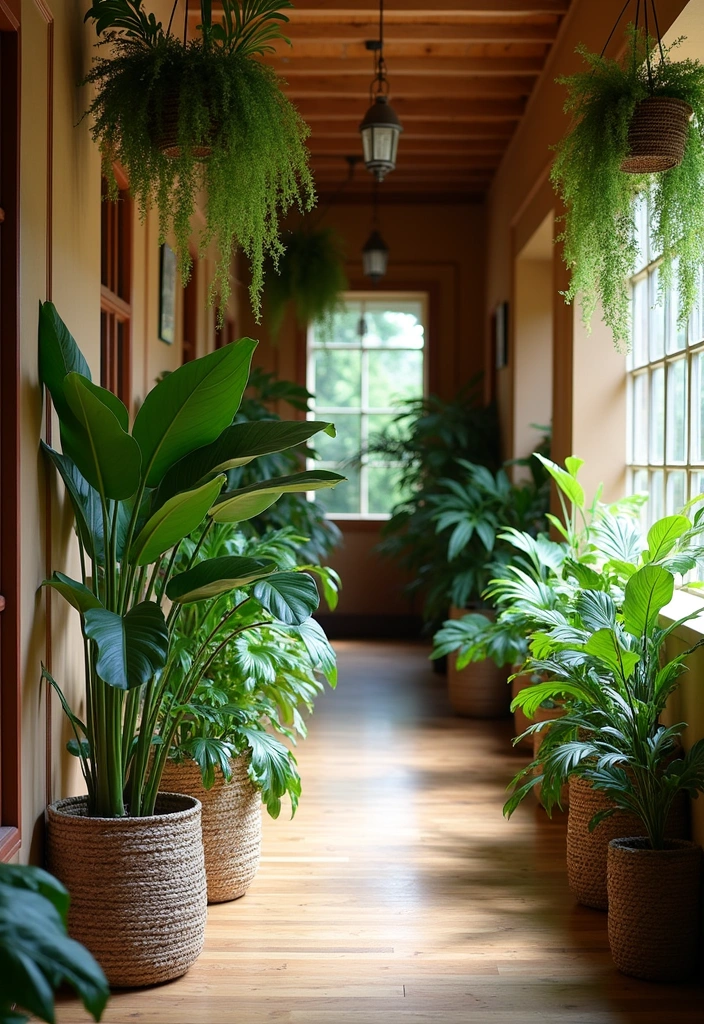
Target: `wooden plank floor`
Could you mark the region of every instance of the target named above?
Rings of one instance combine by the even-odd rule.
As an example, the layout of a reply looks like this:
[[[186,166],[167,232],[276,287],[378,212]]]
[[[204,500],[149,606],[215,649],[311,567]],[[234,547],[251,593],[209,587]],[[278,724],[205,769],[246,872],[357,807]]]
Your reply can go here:
[[[532,804],[506,823],[500,814],[505,786],[521,759],[509,746],[510,722],[482,723],[452,718],[444,696],[444,679],[431,673],[424,648],[400,643],[338,643],[341,666],[339,690],[321,699],[306,743],[299,749],[304,795],[295,820],[265,821],[263,860],[257,880],[243,900],[210,908],[206,951],[185,978],[154,990],[115,993],[104,1018],[110,1024],[264,1024],[611,1024],[703,1024],[704,988],[699,984],[675,987],[641,983],[618,974],[609,960],[605,914],[575,906],[566,886],[564,862],[565,820],[551,822]],[[72,1001],[64,1001],[58,1013],[59,1024],[76,1024],[88,1018]]]

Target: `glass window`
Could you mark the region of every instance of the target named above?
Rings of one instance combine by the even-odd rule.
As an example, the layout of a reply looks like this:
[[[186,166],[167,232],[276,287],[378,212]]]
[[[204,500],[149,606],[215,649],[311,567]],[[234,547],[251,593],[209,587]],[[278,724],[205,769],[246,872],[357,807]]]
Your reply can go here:
[[[348,293],[339,312],[335,314],[332,330],[317,333],[314,325],[310,327],[308,337],[308,388],[314,396],[311,414],[313,418],[334,421],[337,435],[334,439],[324,435],[315,439],[315,449],[320,458],[309,465],[342,472],[349,480],[333,490],[317,492],[316,499],[324,505],[329,515],[338,518],[388,518],[393,508],[403,497],[398,464],[365,454],[358,458],[372,438],[387,428],[407,400],[421,397],[425,392],[426,296],[420,293]]]

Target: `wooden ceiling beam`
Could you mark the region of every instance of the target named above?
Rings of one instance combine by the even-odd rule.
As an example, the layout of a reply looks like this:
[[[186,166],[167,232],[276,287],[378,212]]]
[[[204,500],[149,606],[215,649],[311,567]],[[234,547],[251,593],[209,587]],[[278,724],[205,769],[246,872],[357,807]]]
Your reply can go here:
[[[469,159],[475,156],[482,156],[492,154],[501,154],[505,151],[507,140],[476,141],[459,139],[441,139],[430,137],[419,140],[404,135],[401,144],[401,150],[404,156],[426,155],[429,151],[438,154],[463,156]],[[361,155],[361,142],[357,134],[356,143],[354,139],[332,139],[317,135],[308,139],[308,146],[314,158],[325,157],[344,158],[351,153]]]
[[[457,77],[445,79],[435,78],[419,78],[392,78],[391,85],[390,101],[400,117],[398,106],[402,100],[414,97],[445,102],[450,99],[511,98],[527,97],[531,91],[531,81],[520,77],[508,78],[465,79]],[[360,110],[360,120],[369,105],[370,76],[312,76],[290,78],[284,92],[294,102],[303,97],[313,97],[341,99],[357,97],[365,110]]]
[[[529,16],[536,15],[563,15],[568,11],[570,0],[438,0],[436,9],[446,12],[459,12],[490,17],[508,14]],[[296,10],[302,12],[324,11],[327,16],[339,15],[344,21],[346,16],[353,15],[363,11],[378,11],[380,0],[349,0],[333,7],[330,0],[295,0]],[[417,13],[423,15],[429,12],[430,0],[386,0],[385,15],[400,12]],[[197,0],[189,0],[193,6],[197,6]]]
[[[393,45],[406,43],[439,44],[445,42],[460,43],[553,43],[559,26],[556,21],[536,24],[506,19],[495,23],[459,23],[453,24],[385,23],[384,34],[387,57]],[[280,51],[283,56],[287,52],[296,59],[296,44],[300,42],[325,44],[336,43],[340,44],[359,43],[376,36],[377,23],[357,17],[334,23],[323,22],[299,24],[294,15],[290,30],[293,47],[283,44]],[[190,17],[198,17],[194,11]],[[428,11],[428,17],[432,19],[432,13]]]
[[[541,73],[545,61],[536,57],[474,57],[460,58],[420,57],[416,58],[395,58],[389,67],[389,77],[394,81],[399,78],[414,77],[451,77],[455,78],[536,76]],[[325,59],[307,57],[296,59],[280,59],[272,58],[266,61],[289,80],[308,75],[327,75],[337,77],[351,77],[362,74],[369,80],[373,73],[373,62],[368,58],[349,58]]]
[[[440,141],[507,141],[514,134],[514,125],[509,122],[490,123],[466,121],[460,122],[429,120],[414,120],[404,127],[403,142],[435,140]],[[326,120],[315,120],[312,139],[338,140],[352,142],[359,139],[358,123],[360,119],[358,111],[355,116],[339,117],[332,115]]]
[[[431,120],[437,124],[448,122],[475,122],[518,121],[525,110],[525,101],[521,99],[472,99],[449,98],[440,103],[432,98],[422,97],[410,98],[394,95],[393,105],[404,125],[415,120],[424,121]],[[295,103],[304,119],[311,122],[318,120],[328,120],[332,117],[348,117],[360,123],[366,111],[366,106],[354,97],[347,96],[342,98],[309,97]]]
[[[475,153],[442,153],[429,146],[424,153],[399,151],[399,162],[396,169],[415,168],[431,166],[447,167],[449,169],[458,169],[495,168],[500,161],[502,154],[498,152],[481,154]],[[312,160],[316,171],[331,170],[338,175],[342,162],[339,154],[314,152],[312,154]]]

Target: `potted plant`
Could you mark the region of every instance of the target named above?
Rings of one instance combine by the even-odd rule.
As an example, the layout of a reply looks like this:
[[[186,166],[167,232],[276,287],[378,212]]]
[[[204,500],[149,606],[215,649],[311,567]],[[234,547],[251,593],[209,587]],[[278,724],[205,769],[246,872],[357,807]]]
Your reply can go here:
[[[635,233],[636,205],[647,197],[655,251],[663,256],[660,271],[661,294],[677,279],[679,299],[678,322],[683,327],[697,299],[697,278],[704,259],[704,205],[699,201],[704,182],[704,66],[696,60],[673,61],[670,51],[643,34],[631,28],[631,44],[618,61],[577,48],[587,66],[583,71],[560,81],[569,88],[565,111],[573,116],[571,126],[558,146],[551,177],[566,209],[563,234],[564,258],[572,276],[565,297],[569,303],[580,295],[584,322],[588,326],[599,301],[618,348],[630,344],[630,278],[637,269],[639,246]]]
[[[344,268],[341,239],[333,228],[308,226],[304,223],[297,228],[287,231],[282,240],[284,251],[275,267],[268,272],[265,295],[267,313],[273,336],[278,336],[286,310],[290,304],[293,308],[298,325],[305,328],[312,323],[329,336],[332,329],[332,318],[340,308],[342,293],[349,287]]]
[[[127,986],[155,983],[183,974],[200,952],[205,925],[206,896],[199,802],[187,796],[160,793],[161,775],[181,718],[166,690],[174,629],[186,603],[215,601],[221,593],[253,586],[259,601],[274,615],[311,613],[318,603],[317,585],[309,574],[278,571],[275,561],[241,557],[203,559],[196,544],[184,571],[175,572],[179,547],[198,528],[203,543],[215,522],[240,522],[270,506],[282,493],[334,486],[343,478],[333,473],[305,472],[223,492],[228,466],[297,444],[330,425],[315,422],[232,424],[246,384],[254,342],[247,338],[187,364],[165,377],[146,397],[130,429],[128,410],[112,393],[92,383],[86,361],[51,302],[40,306],[40,374],[58,415],[63,453],[43,447],[62,479],[75,516],[82,580],[56,572],[44,584],[59,592],[80,614],[85,656],[85,721],[79,718],[47,670],[42,674],[59,694],[74,734],[69,748],[79,759],[88,795],[57,802],[48,809],[48,849],[51,868],[71,892],[70,930],[96,956],[112,984]],[[191,669],[176,697],[185,706],[206,669],[209,653],[196,652]]]
[[[176,644],[188,652],[204,641],[218,654],[191,699],[178,730],[164,776],[165,785],[198,798],[203,805],[202,818],[209,903],[233,900],[245,893],[257,871],[261,841],[261,805],[264,801],[271,817],[279,816],[282,796],[288,794],[295,814],[301,785],[293,754],[271,731],[293,742],[307,734],[301,711],[311,709],[325,677],[333,687],[336,682],[335,655],[317,621],[288,622],[275,619],[250,593],[224,595],[210,608],[192,604],[178,622]],[[297,538],[288,531],[279,531],[253,543],[222,526],[205,544],[210,558],[239,552],[249,557],[274,558],[290,570],[302,571],[295,559]],[[333,605],[337,587],[336,573],[314,566]],[[237,635],[229,638],[230,627],[219,628],[234,604],[239,604]],[[168,690],[177,689],[186,666],[177,663]]]
[[[694,796],[704,787],[704,741],[699,741],[684,755],[678,743],[684,724],[665,728],[659,719],[686,666],[686,660],[703,640],[672,657],[666,651],[667,640],[691,615],[663,628],[659,624],[659,614],[672,598],[678,557],[656,557],[671,554],[677,537],[687,534],[685,523],[674,524],[671,517],[664,530],[656,524],[644,565],[628,574],[621,608],[604,589],[585,589],[577,600],[578,619],[533,638],[534,665],[550,669],[551,681],[536,687],[523,702],[528,710],[542,697],[559,694],[565,702],[566,714],[552,727],[541,752],[543,796],[549,807],[559,800],[559,789],[569,777],[580,778],[609,801],[594,813],[588,828],[594,833],[621,812],[627,812],[618,840],[609,835],[607,880],[610,941],[615,964],[626,973],[654,980],[676,980],[690,974],[696,964],[699,926],[700,848],[671,835],[678,828],[677,799],[682,792]],[[510,814],[533,784],[517,777],[516,790],[504,809]],[[638,823],[637,836],[623,833]]]
[[[265,256],[276,264],[283,251],[278,234],[278,218],[293,205],[310,210],[315,197],[305,142],[309,130],[284,94],[274,70],[255,58],[273,50],[272,43],[285,38],[281,29],[288,19],[280,10],[292,7],[290,0],[225,0],[216,18],[210,0],[202,0],[196,38],[181,40],[172,30],[173,16],[166,28],[143,9],[142,0],[95,0],[85,19],[92,19],[102,43],[110,44],[109,55],[97,57],[85,81],[97,87],[88,111],[93,120],[92,132],[101,149],[110,198],[117,199],[117,185],[112,167],[115,160],[123,166],[142,217],[155,202],[158,208],[161,241],[172,234],[184,284],[191,271],[189,244],[198,195],[205,193],[204,223],[198,245],[201,254],[214,242],[219,254],[210,294],[223,309],[230,291],[229,274],[235,245],[241,247],[251,263],[251,302],[258,318]]]
[[[5,1024],[25,1024],[31,1017],[53,1024],[55,1018],[54,991],[66,982],[71,986],[95,1021],[100,1021],[109,996],[108,982],[100,967],[86,949],[67,935],[66,920],[70,896],[58,880],[40,868],[5,864],[0,866],[0,1020]]]

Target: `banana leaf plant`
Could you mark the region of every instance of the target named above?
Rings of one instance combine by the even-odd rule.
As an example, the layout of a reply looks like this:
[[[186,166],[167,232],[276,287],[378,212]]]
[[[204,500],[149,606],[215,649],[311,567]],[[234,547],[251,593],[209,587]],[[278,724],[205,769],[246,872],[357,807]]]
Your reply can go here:
[[[277,619],[284,614],[288,621],[305,621],[319,604],[317,588],[310,574],[279,571],[275,561],[244,557],[202,558],[202,545],[214,523],[238,523],[260,513],[284,494],[333,487],[345,478],[326,471],[301,472],[226,491],[226,471],[258,457],[302,443],[321,430],[334,434],[332,423],[280,421],[232,424],[247,383],[255,341],[246,338],[187,364],[165,377],[146,397],[130,429],[128,409],[115,395],[92,382],[88,365],[52,303],[40,307],[39,340],[40,377],[50,394],[60,423],[61,453],[43,444],[46,455],[62,479],[74,511],[81,569],[80,581],[57,571],[43,584],[59,592],[80,614],[84,646],[85,676],[84,721],[74,711],[57,683],[44,668],[43,675],[58,692],[74,734],[68,748],[79,758],[87,789],[89,814],[107,818],[152,815],[165,762],[181,718],[172,714],[167,682],[173,632],[185,605],[213,601],[228,591],[256,588],[258,601]],[[174,570],[183,540],[200,528],[200,539],[184,567]],[[211,651],[193,650],[193,661],[205,672]],[[196,687],[201,675],[189,673],[189,686]],[[179,693],[180,705],[187,705],[191,692]]]

